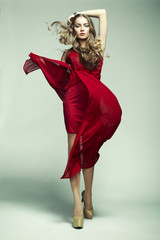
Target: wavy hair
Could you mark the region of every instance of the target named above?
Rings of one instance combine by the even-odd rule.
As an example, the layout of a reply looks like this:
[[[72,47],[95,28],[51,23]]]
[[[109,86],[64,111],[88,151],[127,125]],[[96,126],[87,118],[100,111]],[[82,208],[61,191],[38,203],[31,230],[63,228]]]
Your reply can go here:
[[[80,61],[84,64],[85,68],[89,70],[93,70],[94,68],[99,66],[100,62],[100,60],[102,57],[102,53],[100,39],[95,39],[96,37],[96,33],[95,28],[93,22],[91,18],[84,14],[76,14],[73,18],[70,25],[65,24],[59,21],[56,21],[52,22],[50,26],[48,24],[48,29],[50,32],[55,24],[56,28],[56,35],[59,35],[59,42],[66,45],[72,45],[72,48],[68,50],[68,54],[70,52],[73,47],[73,50],[79,53]],[[81,48],[79,40],[76,36],[74,29],[74,25],[75,21],[78,17],[84,17],[87,19],[89,26],[89,35],[87,39],[86,40],[86,46],[85,48]],[[109,55],[106,56],[109,57]]]

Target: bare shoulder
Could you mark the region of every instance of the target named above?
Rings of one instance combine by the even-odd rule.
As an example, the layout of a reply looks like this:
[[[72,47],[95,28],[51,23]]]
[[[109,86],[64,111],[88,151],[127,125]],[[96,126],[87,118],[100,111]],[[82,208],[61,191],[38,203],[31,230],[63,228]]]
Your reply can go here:
[[[61,59],[61,61],[66,62],[66,59],[68,54],[70,50],[71,49],[66,49],[63,53]]]

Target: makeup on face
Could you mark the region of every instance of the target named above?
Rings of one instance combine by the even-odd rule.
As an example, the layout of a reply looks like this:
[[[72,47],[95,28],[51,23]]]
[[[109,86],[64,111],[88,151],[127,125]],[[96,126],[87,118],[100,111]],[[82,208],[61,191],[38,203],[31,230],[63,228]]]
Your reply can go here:
[[[75,32],[78,38],[79,36],[81,37],[86,36],[84,37],[88,37],[89,33],[89,25],[87,19],[83,17],[80,17],[76,19],[74,27]]]

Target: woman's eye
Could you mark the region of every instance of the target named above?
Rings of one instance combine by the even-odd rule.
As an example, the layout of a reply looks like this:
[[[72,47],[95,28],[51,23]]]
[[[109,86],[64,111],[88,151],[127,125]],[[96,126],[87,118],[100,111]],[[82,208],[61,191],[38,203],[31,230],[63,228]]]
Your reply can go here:
[[[81,26],[79,25],[75,25],[76,28],[79,28]],[[89,27],[89,25],[84,25],[84,27]]]

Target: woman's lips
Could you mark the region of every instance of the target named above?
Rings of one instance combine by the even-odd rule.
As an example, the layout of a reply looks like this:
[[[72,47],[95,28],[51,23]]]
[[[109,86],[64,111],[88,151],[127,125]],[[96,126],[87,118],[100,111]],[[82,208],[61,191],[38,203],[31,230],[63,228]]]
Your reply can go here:
[[[80,35],[85,35],[85,33],[80,33]]]

